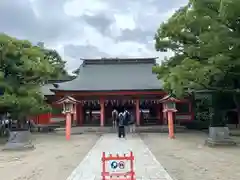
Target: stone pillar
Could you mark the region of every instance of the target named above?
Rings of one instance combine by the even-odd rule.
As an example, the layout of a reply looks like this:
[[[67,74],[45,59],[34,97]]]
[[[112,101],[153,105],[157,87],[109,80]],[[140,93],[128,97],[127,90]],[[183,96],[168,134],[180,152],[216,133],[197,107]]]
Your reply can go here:
[[[139,126],[140,124],[140,109],[139,105],[140,107],[140,103],[139,99],[136,99],[135,109],[136,111],[136,125]]]
[[[100,100],[100,126],[104,127],[102,126],[104,126],[104,120],[105,116],[104,118],[105,111],[104,100],[102,97]]]

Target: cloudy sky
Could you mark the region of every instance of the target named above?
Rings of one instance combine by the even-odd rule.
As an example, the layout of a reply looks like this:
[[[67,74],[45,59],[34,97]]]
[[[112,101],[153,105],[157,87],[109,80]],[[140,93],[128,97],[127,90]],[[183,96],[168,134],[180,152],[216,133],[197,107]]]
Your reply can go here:
[[[57,50],[67,62],[67,69],[71,71],[77,68],[81,63],[80,58],[115,57],[150,57],[157,56],[160,60],[165,56],[169,56],[169,53],[163,53],[155,52],[153,38],[155,32],[160,23],[166,20],[178,8],[186,4],[188,0],[0,0],[0,31],[16,37],[30,40],[34,43],[39,42],[44,42],[46,46]]]

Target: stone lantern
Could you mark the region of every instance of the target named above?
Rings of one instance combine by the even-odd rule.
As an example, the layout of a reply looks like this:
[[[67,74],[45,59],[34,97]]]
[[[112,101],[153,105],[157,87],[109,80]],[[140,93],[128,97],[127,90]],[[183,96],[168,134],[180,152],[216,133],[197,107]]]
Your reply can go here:
[[[65,114],[66,118],[66,127],[65,125],[66,129],[65,131],[66,135],[66,139],[69,140],[71,135],[72,118],[72,114],[76,114],[76,104],[80,101],[78,101],[72,97],[70,96],[66,96],[56,102],[57,104],[61,104],[63,105],[63,109],[62,113]]]
[[[169,132],[169,138],[173,139],[175,138],[174,131],[174,119],[173,115],[174,115],[173,113],[177,112],[176,106],[176,102],[178,102],[180,101],[174,98],[170,95],[168,95],[164,97],[159,101],[162,103],[163,103],[163,112],[166,113],[167,113],[168,126]]]

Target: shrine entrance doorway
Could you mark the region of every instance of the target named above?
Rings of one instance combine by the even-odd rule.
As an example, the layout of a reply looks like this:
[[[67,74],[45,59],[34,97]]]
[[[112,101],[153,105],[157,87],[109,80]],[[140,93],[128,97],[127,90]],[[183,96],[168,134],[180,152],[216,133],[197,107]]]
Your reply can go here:
[[[115,108],[118,112],[118,113],[122,112],[123,113],[125,109],[129,111],[131,115],[135,117],[135,105],[131,100],[131,103],[124,103],[121,101],[116,102],[118,103],[114,103],[108,104],[105,108],[105,125],[108,126],[112,126],[113,122],[112,117],[112,112]]]

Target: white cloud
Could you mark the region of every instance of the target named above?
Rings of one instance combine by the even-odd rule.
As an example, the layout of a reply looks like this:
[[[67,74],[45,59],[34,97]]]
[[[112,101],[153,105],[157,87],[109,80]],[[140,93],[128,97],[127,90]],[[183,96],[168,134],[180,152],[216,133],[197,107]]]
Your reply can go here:
[[[115,24],[116,22],[116,26],[117,26],[121,29],[127,29],[134,30],[136,28],[135,21],[132,14],[128,13],[126,14],[114,14],[114,17],[116,21]]]
[[[109,8],[108,4],[102,1],[96,0],[73,0],[66,2],[64,6],[65,13],[70,16],[72,16],[76,17],[80,16],[84,14],[92,15],[93,14],[97,14],[97,13],[105,10]]]
[[[71,70],[77,66],[80,62],[79,58],[86,57],[113,56],[125,57],[129,56],[134,57],[148,57],[159,56],[161,61],[165,55],[170,57],[171,53],[160,53],[155,51],[153,37],[160,23],[164,21],[172,15],[176,9],[188,2],[188,0],[172,0],[168,1],[150,0],[76,0],[23,0],[19,1],[13,0],[1,0],[0,5],[0,19],[1,23],[0,32],[8,33],[15,36],[28,39],[34,42],[43,41],[48,47],[55,48],[63,57],[67,61],[67,68]]]

